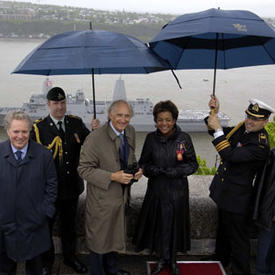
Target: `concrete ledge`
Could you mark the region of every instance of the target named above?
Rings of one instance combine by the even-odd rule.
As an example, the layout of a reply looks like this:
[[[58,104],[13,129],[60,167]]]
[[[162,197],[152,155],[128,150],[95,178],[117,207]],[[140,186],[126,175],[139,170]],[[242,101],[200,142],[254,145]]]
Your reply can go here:
[[[217,221],[217,209],[215,204],[209,197],[209,192],[208,190],[213,176],[193,176],[188,177],[189,182],[190,200],[191,237],[191,250],[187,254],[194,255],[204,255],[211,254],[214,252]],[[128,228],[127,254],[135,254],[133,245],[132,245],[131,240],[134,233],[136,223],[146,190],[147,184],[147,180],[144,176],[140,181],[132,186],[131,195],[131,202],[129,211],[127,211],[127,230]],[[77,221],[77,228],[78,242],[77,246],[78,253],[87,253],[84,228],[84,217],[85,193],[83,193],[80,198],[79,205],[79,209]],[[59,237],[55,236],[55,242],[56,253],[61,253],[61,246]],[[256,241],[252,239],[252,255],[255,255],[256,245]],[[147,254],[145,250],[143,254]]]

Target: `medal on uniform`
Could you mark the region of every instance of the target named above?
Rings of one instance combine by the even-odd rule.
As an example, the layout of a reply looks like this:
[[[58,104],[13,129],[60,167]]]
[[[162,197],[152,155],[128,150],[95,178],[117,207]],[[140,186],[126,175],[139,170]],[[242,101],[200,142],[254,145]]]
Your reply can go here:
[[[183,159],[183,155],[185,147],[184,146],[183,142],[181,143],[179,143],[178,150],[176,150],[176,154],[177,158],[178,161],[182,161]]]

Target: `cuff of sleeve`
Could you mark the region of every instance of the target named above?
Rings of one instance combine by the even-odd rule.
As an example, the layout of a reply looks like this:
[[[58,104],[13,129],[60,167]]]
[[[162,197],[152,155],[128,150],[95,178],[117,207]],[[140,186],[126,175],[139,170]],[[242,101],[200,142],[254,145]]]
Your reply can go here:
[[[224,133],[222,129],[219,129],[213,133],[214,139],[215,139],[223,135],[224,135]]]

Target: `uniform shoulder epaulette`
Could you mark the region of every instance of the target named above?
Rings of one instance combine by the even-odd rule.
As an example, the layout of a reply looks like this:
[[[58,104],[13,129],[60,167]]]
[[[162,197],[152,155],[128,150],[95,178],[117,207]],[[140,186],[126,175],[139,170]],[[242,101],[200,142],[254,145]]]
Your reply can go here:
[[[260,145],[267,145],[268,143],[268,138],[267,134],[266,134],[262,132],[260,133],[259,133],[258,137],[258,141]]]
[[[44,120],[45,118],[46,117],[41,117],[43,118],[40,118],[34,121],[34,124],[36,124]]]
[[[82,120],[79,116],[73,115],[68,115],[69,117],[77,119]]]

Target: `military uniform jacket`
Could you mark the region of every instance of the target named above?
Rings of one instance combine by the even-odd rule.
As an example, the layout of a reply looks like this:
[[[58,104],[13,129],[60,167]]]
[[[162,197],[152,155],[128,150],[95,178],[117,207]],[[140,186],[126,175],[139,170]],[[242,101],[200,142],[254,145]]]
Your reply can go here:
[[[257,132],[245,133],[245,127],[244,122],[238,124],[235,128],[228,127],[224,128],[224,135],[220,136],[212,141],[221,158],[220,164],[211,184],[210,189],[210,197],[217,203],[218,207],[224,210],[244,215],[248,214],[252,206],[253,188],[253,182],[256,175],[263,167],[270,151],[267,131],[263,129]]]
[[[58,199],[73,199],[78,197],[83,192],[84,188],[83,180],[79,176],[77,170],[81,146],[90,131],[86,127],[80,118],[72,115],[66,115],[64,119],[65,133],[65,137],[63,141],[60,137],[60,134],[49,114],[46,118],[36,121],[33,128],[31,135],[33,139],[42,144],[52,151],[58,176]]]

